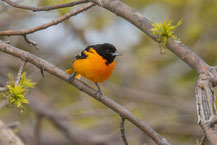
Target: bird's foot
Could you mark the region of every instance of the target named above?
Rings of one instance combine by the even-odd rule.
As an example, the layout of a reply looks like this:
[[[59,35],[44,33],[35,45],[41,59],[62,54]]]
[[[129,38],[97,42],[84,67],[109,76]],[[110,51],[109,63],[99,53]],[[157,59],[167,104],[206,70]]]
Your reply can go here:
[[[76,72],[74,73],[68,78],[67,82],[69,83],[75,79]]]
[[[97,90],[96,93],[98,101],[102,95],[103,96],[104,96],[103,92],[101,90]]]
[[[100,97],[100,96],[104,96],[103,91],[102,93],[101,89],[97,83],[95,83],[98,89],[96,92],[97,98],[99,101]]]

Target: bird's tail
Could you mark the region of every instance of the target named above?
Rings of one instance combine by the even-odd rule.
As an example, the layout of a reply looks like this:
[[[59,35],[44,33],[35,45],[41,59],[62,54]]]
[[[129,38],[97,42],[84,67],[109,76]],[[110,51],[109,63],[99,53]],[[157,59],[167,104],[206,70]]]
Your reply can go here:
[[[74,69],[72,68],[69,69],[65,71],[65,72],[69,74],[73,74],[74,73]],[[76,74],[75,77],[76,79],[80,79],[81,77],[81,75],[80,74]]]

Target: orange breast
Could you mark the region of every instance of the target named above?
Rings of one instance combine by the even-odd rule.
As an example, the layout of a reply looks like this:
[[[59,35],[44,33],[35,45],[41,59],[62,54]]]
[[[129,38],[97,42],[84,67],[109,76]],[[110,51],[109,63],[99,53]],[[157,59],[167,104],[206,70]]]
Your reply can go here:
[[[83,52],[87,55],[87,58],[83,59],[78,59],[73,62],[73,65],[74,71],[90,80],[94,82],[102,82],[106,80],[110,77],[115,66],[115,60],[111,63],[107,65],[106,64],[107,60],[103,59],[103,57],[98,54],[94,49],[90,49],[88,53],[87,51]]]

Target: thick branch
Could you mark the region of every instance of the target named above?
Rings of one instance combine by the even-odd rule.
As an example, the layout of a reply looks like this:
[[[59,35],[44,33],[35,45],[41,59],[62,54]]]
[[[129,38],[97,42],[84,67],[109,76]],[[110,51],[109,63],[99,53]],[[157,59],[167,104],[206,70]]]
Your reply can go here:
[[[3,145],[12,145],[10,144],[17,145],[24,145],[24,143],[14,134],[12,130],[7,127],[7,125],[5,125],[0,119],[0,144]]]
[[[18,4],[10,0],[1,0],[12,6],[18,8],[22,9],[31,10],[35,12],[36,11],[47,11],[57,9],[69,7],[72,7],[79,4],[85,3],[88,1],[86,0],[81,0],[73,2],[71,2],[63,4],[51,6],[40,7],[28,6]]]
[[[217,140],[216,131],[212,128],[209,127],[205,125],[203,128],[204,132],[205,131],[207,139],[209,140],[212,145],[216,145],[217,144]]]
[[[200,141],[200,145],[204,145],[206,140],[206,134],[204,133]]]
[[[217,86],[217,66],[215,66],[210,69],[210,73],[209,73],[211,77],[212,86],[214,87]]]
[[[211,143],[216,144],[217,140],[217,135],[214,128],[208,127],[205,124],[208,120],[213,118],[216,114],[214,98],[214,94],[212,90],[212,85],[217,83],[216,70],[214,74],[213,72],[212,74],[212,67],[211,67],[207,64],[196,54],[186,46],[182,43],[179,41],[169,38],[166,45],[168,49],[169,49],[176,55],[186,63],[199,74],[202,75],[206,75],[206,78],[202,78],[202,79],[204,86],[200,87],[199,84],[196,90],[197,105],[198,115],[198,120],[206,134]],[[151,28],[153,28],[152,23],[150,21],[143,17],[143,15],[128,6],[124,3],[118,0],[88,0],[95,3],[102,7],[106,8],[107,9],[117,15],[125,19],[137,27],[142,31],[145,33],[154,40],[158,42],[158,36],[152,34]]]
[[[195,91],[196,97],[197,106],[198,122],[202,128],[209,141],[214,145],[216,145],[217,141],[217,137],[215,129],[216,117],[215,101],[215,97],[212,86],[208,79],[208,77],[204,74],[205,75],[200,75],[199,79],[196,85]]]
[[[142,130],[142,131],[154,140],[157,144],[168,145],[169,145],[169,143],[149,126],[149,125],[140,120],[126,109],[109,98],[105,96],[99,96],[96,94],[96,90],[90,87],[86,84],[82,82],[79,80],[75,79],[70,83],[81,91],[88,94],[102,103],[116,112],[123,117],[127,119],[132,123]],[[68,80],[69,76],[68,74],[67,74],[63,71],[57,68],[53,65],[44,60],[33,55],[25,51],[16,48],[1,41],[0,42],[0,51],[7,53],[16,57],[24,59],[28,62],[31,63],[39,68],[43,68],[43,70],[63,80]]]
[[[137,27],[142,31],[145,33],[154,40],[158,42],[160,42],[156,39],[158,38],[157,35],[153,35],[151,29],[152,27],[153,29],[152,22],[145,18],[143,15],[131,8],[129,6],[122,2],[118,0],[88,0],[95,3],[102,7],[106,8],[107,9],[113,13],[125,19]],[[197,55],[186,46],[184,44],[172,39],[169,39],[167,44],[167,48],[169,49],[176,55],[185,62],[193,69],[199,73],[206,72],[206,70],[208,67],[208,65]]]
[[[28,29],[18,30],[13,31],[13,30],[0,31],[0,36],[4,36],[19,35],[24,35],[32,33],[40,30],[45,29],[51,26],[56,25],[67,19],[69,19],[69,18],[82,12],[85,11],[94,6],[94,4],[92,3],[90,3],[88,4],[83,7],[66,14],[57,19],[45,24],[43,24],[39,26]]]

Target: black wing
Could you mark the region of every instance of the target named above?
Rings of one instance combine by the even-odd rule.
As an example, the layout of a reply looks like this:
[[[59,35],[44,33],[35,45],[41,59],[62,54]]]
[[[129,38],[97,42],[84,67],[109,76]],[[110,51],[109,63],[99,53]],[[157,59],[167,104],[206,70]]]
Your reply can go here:
[[[92,49],[93,47],[92,46],[88,46],[87,48],[83,50],[80,54],[74,57],[72,61],[73,62],[78,59],[83,59],[87,58],[87,56],[84,52],[84,51],[91,52],[89,51],[91,47]]]

